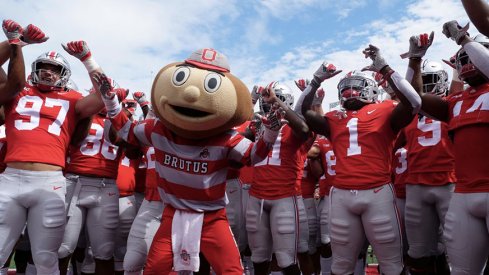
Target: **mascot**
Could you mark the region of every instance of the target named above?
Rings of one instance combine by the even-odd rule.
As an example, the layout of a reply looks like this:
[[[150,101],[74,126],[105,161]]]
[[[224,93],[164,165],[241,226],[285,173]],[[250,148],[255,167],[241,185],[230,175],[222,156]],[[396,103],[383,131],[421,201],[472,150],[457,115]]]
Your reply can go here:
[[[243,274],[240,256],[228,224],[224,207],[228,203],[225,193],[226,177],[229,165],[236,162],[248,165],[259,162],[267,156],[280,128],[279,109],[268,117],[267,125],[270,125],[254,143],[240,135],[233,128],[252,118],[253,111],[250,93],[242,81],[230,73],[230,69],[226,56],[213,49],[200,49],[191,54],[185,61],[170,64],[161,69],[157,75],[152,86],[151,99],[156,118],[136,124],[130,122],[120,108],[105,75],[99,73],[93,78],[97,83],[111,120],[119,135],[133,145],[153,146],[155,150],[159,192],[163,201],[166,205],[160,227],[154,238],[149,254],[144,274],[168,274],[173,271],[199,271],[199,253],[203,253],[216,274]],[[271,92],[263,96],[272,104],[278,100],[275,94]]]

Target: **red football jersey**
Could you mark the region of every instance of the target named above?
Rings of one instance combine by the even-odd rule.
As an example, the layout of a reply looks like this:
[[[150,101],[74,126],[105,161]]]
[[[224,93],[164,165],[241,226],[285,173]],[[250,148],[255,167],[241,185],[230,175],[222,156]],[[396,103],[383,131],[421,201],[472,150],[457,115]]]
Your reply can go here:
[[[116,179],[121,155],[117,146],[113,145],[109,140],[105,138],[104,129],[105,117],[97,114],[93,117],[89,132],[86,138],[82,141],[80,145],[76,146],[71,145],[69,157],[70,161],[65,172],[80,175],[104,178]]]
[[[476,89],[470,88],[464,91],[450,95],[447,100],[449,104],[449,130],[454,132],[454,152],[456,163],[456,168],[457,183],[455,188],[455,192],[465,193],[484,192],[489,192],[489,162],[487,159],[489,155],[489,143],[486,138],[489,137],[489,84],[485,84]]]
[[[335,170],[336,164],[336,160],[333,149],[332,145],[326,137],[322,136],[317,136],[316,143],[320,150],[320,154],[321,160],[323,166],[324,174],[320,177],[319,182],[319,193],[320,197],[329,196],[330,190],[333,185],[333,180],[334,182],[336,174]]]
[[[255,169],[251,166],[245,166],[240,169],[239,179],[241,183],[246,184],[253,184],[253,169]]]
[[[14,98],[4,105],[5,109],[5,121],[7,136],[7,153],[5,162],[33,162],[44,163],[59,166],[64,168],[66,158],[66,154],[71,136],[76,126],[78,120],[75,109],[76,102],[83,96],[79,93],[73,90],[65,91],[60,91],[40,92],[36,87],[26,84],[26,87]]]
[[[145,154],[145,159],[147,164],[145,182],[145,199],[149,201],[161,201],[157,187],[158,187],[158,183],[155,166],[155,160],[156,160],[154,147],[144,147],[143,151]]]
[[[357,111],[333,111],[326,114],[325,116],[329,123],[330,129],[330,141],[332,142],[337,163],[336,168],[336,178],[334,182],[334,186],[342,189],[347,189],[360,190],[374,188],[385,184],[391,181],[390,177],[392,152],[396,135],[391,128],[390,120],[391,114],[396,105],[393,101],[389,100],[374,104],[369,104]]]
[[[254,165],[254,178],[250,190],[250,194],[258,198],[267,199],[278,199],[301,194],[300,185],[305,160],[309,149],[312,145],[315,137],[311,137],[305,142],[294,135],[290,126],[286,125],[281,129],[277,138],[269,154],[265,159]]]
[[[406,198],[406,181],[408,174],[408,151],[403,147],[397,149],[393,158],[392,173],[394,186],[396,197],[401,198]]]
[[[128,159],[124,154],[121,158],[118,170],[118,175],[116,181],[119,192],[121,197],[129,196],[134,194],[136,182],[135,178],[135,174],[136,170],[139,165],[139,159]]]
[[[448,124],[419,115],[403,130],[407,141],[406,147],[408,148],[409,170],[406,182],[408,184],[419,184],[435,186],[445,185],[449,182],[456,183],[455,170],[455,162],[453,152],[453,145],[448,135]]]
[[[309,165],[307,159],[304,163],[304,168],[302,177],[301,182],[301,189],[302,197],[305,198],[313,198],[316,185],[316,180],[312,175],[312,173]]]

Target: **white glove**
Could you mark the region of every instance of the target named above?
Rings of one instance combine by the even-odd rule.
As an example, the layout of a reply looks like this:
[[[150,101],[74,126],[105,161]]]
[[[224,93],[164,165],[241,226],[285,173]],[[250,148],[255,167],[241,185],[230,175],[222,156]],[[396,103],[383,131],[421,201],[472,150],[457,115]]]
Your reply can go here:
[[[434,32],[431,32],[431,33],[428,38],[428,34],[426,33],[410,37],[410,41],[409,51],[400,55],[402,59],[407,58],[421,58],[425,55],[428,48],[432,45],[434,37]]]
[[[65,45],[66,44],[61,44],[65,51],[66,51],[71,55],[75,57],[81,61],[85,66],[88,72],[90,73],[94,71],[99,68],[100,68],[97,63],[93,60],[92,54],[86,42],[81,40],[79,41],[73,41],[69,42]]]
[[[14,45],[18,45],[23,46],[28,44],[22,40],[23,28],[16,22],[12,20],[3,20],[2,28],[8,40],[8,43]]]
[[[443,28],[443,33],[446,37],[451,39],[455,41],[458,45],[460,45],[462,41],[468,34],[467,30],[469,29],[469,23],[468,23],[463,27],[460,26],[457,21],[453,20],[448,22],[444,23]]]
[[[372,64],[368,66],[363,68],[362,71],[368,70],[372,71],[379,72],[385,67],[388,66],[388,65],[384,59],[380,54],[380,52],[379,48],[375,46],[370,44],[368,48],[366,48],[363,52],[365,56],[365,58],[371,58],[373,62],[372,63]]]
[[[253,106],[254,106],[260,97],[264,89],[264,87],[257,85],[255,85],[252,90],[251,92],[252,102]]]
[[[138,91],[133,93],[133,98],[137,101],[141,108],[142,107],[149,105],[149,101],[146,99],[145,94],[144,92]]]
[[[41,29],[34,25],[30,24],[24,29],[23,34],[23,40],[28,44],[33,44],[42,43],[48,40],[49,38]]]
[[[342,70],[337,70],[335,66],[333,64],[326,62],[328,61],[323,61],[323,62],[313,75],[313,80],[318,87],[324,80],[325,80],[333,77],[342,72]]]

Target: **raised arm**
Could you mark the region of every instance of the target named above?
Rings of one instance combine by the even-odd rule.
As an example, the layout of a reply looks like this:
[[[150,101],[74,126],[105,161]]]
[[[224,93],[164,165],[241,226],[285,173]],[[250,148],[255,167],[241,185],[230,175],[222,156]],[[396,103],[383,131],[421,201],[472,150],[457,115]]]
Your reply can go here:
[[[462,3],[470,19],[474,24],[479,31],[481,33],[489,37],[489,5],[486,0],[461,0]]]
[[[315,111],[311,110],[317,91],[324,80],[331,78],[342,72],[342,70],[337,70],[334,65],[324,61],[316,71],[313,76],[313,78],[304,90],[299,98],[295,108],[296,112],[300,112],[304,117],[307,124],[312,131],[316,133],[324,136],[329,137],[330,131],[329,124],[327,120],[321,115]]]
[[[146,99],[145,94],[144,92],[138,91],[133,93],[133,97],[137,102],[141,108],[143,113],[143,117],[146,118],[151,109],[150,104],[150,102]]]
[[[66,51],[71,55],[78,59],[83,63],[86,68],[92,83],[95,88],[97,86],[93,78],[96,73],[104,73],[93,57],[91,52],[86,42],[84,41],[73,41],[62,45],[65,51]],[[104,105],[100,93],[93,93],[77,101],[75,108],[77,113],[80,118],[84,118],[89,117],[97,113],[103,109]]]
[[[298,116],[296,112],[295,112],[286,104],[276,96],[276,90],[282,89],[278,82],[271,82],[262,93],[262,95],[266,101],[270,102],[273,104],[275,104],[282,110],[284,119],[288,121],[288,123],[292,130],[295,136],[296,136],[303,140],[307,140],[311,136],[309,128],[303,119]]]
[[[11,20],[4,20],[2,25],[4,32],[7,37],[8,41],[2,42],[0,45],[0,65],[3,65],[10,58],[7,75],[0,67],[0,104],[4,104],[11,99],[24,88],[25,82],[25,66],[22,51],[22,42],[21,40],[23,29],[19,24]]]
[[[371,58],[373,62],[370,66],[365,67],[363,70],[370,70],[382,73],[383,79],[387,80],[395,93],[400,100],[400,102],[392,112],[390,120],[391,127],[395,133],[409,124],[418,112],[421,106],[421,98],[408,81],[392,69],[390,67],[380,53],[380,50],[376,46],[371,45],[363,51],[366,58]]]

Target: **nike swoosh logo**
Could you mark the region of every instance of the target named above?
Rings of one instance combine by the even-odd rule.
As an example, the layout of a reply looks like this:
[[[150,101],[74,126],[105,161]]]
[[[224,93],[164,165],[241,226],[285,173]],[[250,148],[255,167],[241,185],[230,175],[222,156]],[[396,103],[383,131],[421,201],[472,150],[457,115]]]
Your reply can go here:
[[[232,190],[228,192],[231,193],[229,194],[236,192],[238,190]]]
[[[117,193],[108,193],[108,196],[113,196]]]
[[[373,110],[369,111],[367,111],[367,114],[369,115],[376,111],[376,109]]]
[[[53,190],[58,190],[59,189],[63,187],[61,186],[53,186]]]
[[[372,190],[374,191],[372,192],[377,193],[383,189],[385,187],[381,187],[377,189]]]

